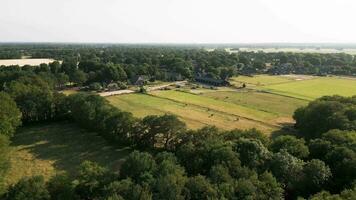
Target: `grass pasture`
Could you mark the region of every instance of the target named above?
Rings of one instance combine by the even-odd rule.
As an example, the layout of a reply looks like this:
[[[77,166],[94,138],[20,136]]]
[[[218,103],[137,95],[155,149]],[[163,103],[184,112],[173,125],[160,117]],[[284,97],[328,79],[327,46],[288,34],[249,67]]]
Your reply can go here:
[[[256,90],[260,90],[278,95],[281,95],[310,101],[325,95],[332,95],[351,96],[356,95],[356,79],[352,78],[332,76],[333,77],[322,77],[299,75],[269,76],[271,75],[259,75],[251,77],[241,76],[233,78],[232,81],[234,83],[247,83],[248,88]]]
[[[246,76],[240,76],[231,78],[230,82],[234,85],[240,85],[243,83],[244,83],[249,86],[262,86],[267,85],[284,83],[292,81],[292,80],[287,77],[279,76],[260,75],[257,75],[252,77]]]
[[[154,91],[151,95],[137,94],[132,94],[113,96],[107,98],[112,104],[120,109],[131,112],[137,117],[143,117],[149,115],[161,115],[165,113],[175,114],[183,121],[187,123],[188,127],[194,129],[200,128],[207,125],[213,125],[226,130],[237,128],[246,129],[254,127],[267,132],[270,132],[276,129],[275,125],[267,123],[268,120],[274,118],[268,113],[262,112],[236,105],[228,102],[218,101],[211,98],[177,91]],[[258,113],[257,116],[261,117],[261,122],[253,118],[242,117],[241,115],[236,115],[241,113],[247,115],[248,111],[253,111]],[[227,110],[228,106],[232,106],[233,110]],[[253,117],[251,113],[249,117]]]
[[[5,178],[5,183],[9,185],[15,183],[21,178],[25,176],[43,175],[46,180],[57,173],[66,172],[73,175],[80,163],[86,160],[94,161],[113,170],[117,169],[121,161],[130,151],[129,149],[118,149],[111,146],[100,136],[93,132],[88,132],[70,123],[53,123],[46,125],[37,125],[20,129],[12,139],[10,158],[11,167]]]
[[[304,106],[308,103],[308,101],[277,95],[268,93],[252,91],[253,90],[245,90],[240,92],[222,92],[218,91],[218,92],[205,93],[202,95],[219,100],[229,102],[240,105],[243,105],[250,108],[276,114],[277,115],[283,117],[289,117],[293,114],[295,109],[299,107]]]
[[[352,79],[333,77],[319,77],[314,79],[308,80],[299,81],[295,81],[283,84],[269,85],[261,87],[270,92],[274,93],[302,99],[311,100],[327,95],[332,95],[351,96],[356,95],[356,79]]]
[[[292,116],[295,109],[299,107],[304,106],[310,101],[321,96],[339,94],[337,95],[349,96],[356,95],[356,79],[341,77],[319,77],[303,75],[288,75],[280,76],[259,75],[251,77],[241,76],[232,79],[233,84],[240,85],[247,82],[247,89],[221,88],[215,90],[198,88],[193,90],[181,91],[177,90],[153,91],[147,95],[141,94],[132,94],[113,96],[107,98],[112,104],[121,109],[132,113],[137,117],[143,117],[149,115],[161,115],[165,113],[175,114],[187,124],[189,128],[199,128],[205,125],[213,125],[226,130],[237,128],[243,129],[250,128],[257,128],[269,133],[284,124],[288,124],[293,122]]]

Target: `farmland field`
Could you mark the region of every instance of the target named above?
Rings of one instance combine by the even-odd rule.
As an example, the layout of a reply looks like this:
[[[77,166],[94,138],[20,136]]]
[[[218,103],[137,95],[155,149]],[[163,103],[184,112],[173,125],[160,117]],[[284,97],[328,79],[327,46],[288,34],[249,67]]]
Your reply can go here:
[[[279,76],[278,76],[259,75],[251,77],[245,76],[240,76],[232,78],[231,79],[230,81],[232,84],[236,83],[240,84],[242,83],[246,83],[247,85],[256,86],[260,86],[274,84],[284,83],[292,81],[292,80],[287,77]]]
[[[209,100],[204,104],[194,104],[194,101],[185,101],[181,99],[169,99],[170,93],[164,93],[164,91],[153,92],[154,95],[132,94],[113,96],[107,98],[112,104],[120,109],[131,112],[137,117],[143,117],[149,115],[161,115],[165,113],[174,114],[187,123],[188,127],[194,129],[209,125],[214,125],[220,128],[229,130],[230,129],[239,128],[244,129],[256,127],[257,128],[269,132],[277,128],[276,126],[263,121],[259,121],[243,117],[235,114],[238,113],[238,107],[242,110],[246,108],[226,102],[221,101],[220,108],[218,104],[208,105],[207,103],[212,102],[218,103],[219,101],[206,97],[195,95],[193,96],[200,100]],[[227,105],[236,107],[231,111],[227,111],[222,107]],[[260,113],[273,119],[272,114],[256,111],[258,117]],[[192,94],[188,94],[181,92],[173,91],[177,96],[181,95],[194,95]],[[171,95],[170,98],[174,98]]]
[[[4,65],[5,66],[17,65],[21,66],[28,65],[35,66],[39,65],[43,63],[48,64],[54,61],[56,61],[52,59],[43,58],[39,59],[3,59],[1,60],[0,58],[0,66]]]
[[[59,124],[53,123],[46,125],[39,125],[22,128],[17,132],[12,140],[10,156],[11,167],[5,178],[5,184],[11,184],[16,182],[21,178],[25,176],[42,175],[47,179],[57,173],[66,172],[73,175],[80,163],[86,160],[89,160],[97,162],[112,169],[117,169],[121,161],[130,151],[129,149],[117,149],[106,143],[106,141],[95,133],[86,131],[77,127],[78,126],[68,123],[61,123]]]
[[[340,78],[332,77],[322,77],[310,80],[299,81],[282,84],[270,85],[261,87],[270,92],[303,99],[312,100],[319,97],[327,95],[332,95],[351,96],[356,95],[356,80]]]
[[[308,100],[313,100],[322,96],[328,95],[332,95],[351,96],[356,95],[356,79],[344,77],[316,77],[300,75],[271,76],[267,75],[258,75],[260,76],[248,77],[242,76],[233,79],[233,82],[238,82],[236,81],[252,84],[247,86],[253,89],[261,90],[272,93],[291,97],[296,98]]]
[[[214,125],[222,129],[228,130],[235,128],[245,129],[254,127],[269,133],[286,123],[293,123],[292,117],[294,110],[299,107],[307,105],[309,101],[324,95],[331,95],[336,94],[346,96],[356,95],[356,80],[351,78],[331,77],[320,77],[301,75],[288,75],[280,76],[258,75],[259,76],[249,77],[241,76],[232,78],[231,82],[236,85],[247,84],[247,88],[243,89],[224,88],[220,88],[216,90],[199,88],[197,89],[181,91],[177,90],[157,91],[153,91],[148,94],[132,94],[113,96],[107,98],[113,105],[123,110],[131,112],[137,117],[143,117],[149,115],[161,115],[165,113],[175,114],[182,120],[187,123],[188,127],[195,129],[207,125]]]
[[[267,112],[275,114],[279,116],[290,117],[293,113],[296,108],[306,105],[308,101],[277,95],[272,94],[268,93],[247,90],[242,92],[217,92],[205,93],[202,95],[209,97],[219,100],[229,102],[236,104],[243,105],[250,108]]]

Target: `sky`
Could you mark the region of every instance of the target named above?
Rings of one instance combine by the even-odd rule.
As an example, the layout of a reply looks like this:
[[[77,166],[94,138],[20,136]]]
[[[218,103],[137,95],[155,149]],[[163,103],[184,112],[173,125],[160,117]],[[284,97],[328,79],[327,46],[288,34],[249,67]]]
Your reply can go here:
[[[350,0],[0,0],[0,42],[50,42],[101,43],[276,43],[356,43],[356,0]]]

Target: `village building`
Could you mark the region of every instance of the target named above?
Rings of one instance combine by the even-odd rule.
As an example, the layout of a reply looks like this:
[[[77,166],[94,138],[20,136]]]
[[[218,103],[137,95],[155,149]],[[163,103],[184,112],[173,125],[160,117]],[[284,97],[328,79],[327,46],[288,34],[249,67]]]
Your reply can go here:
[[[222,79],[210,78],[211,77],[196,76],[195,79],[195,81],[201,83],[209,85],[218,86],[227,86],[231,84],[226,80]]]

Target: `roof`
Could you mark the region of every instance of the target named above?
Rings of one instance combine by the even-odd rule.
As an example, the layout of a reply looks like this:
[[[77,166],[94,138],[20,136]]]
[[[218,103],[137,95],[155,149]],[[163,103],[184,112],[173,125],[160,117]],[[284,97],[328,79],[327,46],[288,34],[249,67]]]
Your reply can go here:
[[[194,78],[198,81],[212,82],[215,83],[221,83],[219,84],[223,83],[227,83],[227,81],[223,79],[218,79],[206,77],[204,77],[198,76]]]

